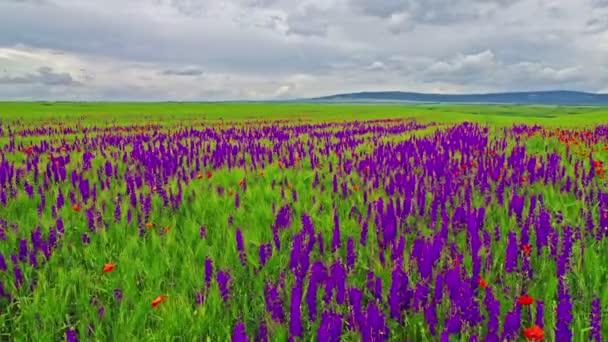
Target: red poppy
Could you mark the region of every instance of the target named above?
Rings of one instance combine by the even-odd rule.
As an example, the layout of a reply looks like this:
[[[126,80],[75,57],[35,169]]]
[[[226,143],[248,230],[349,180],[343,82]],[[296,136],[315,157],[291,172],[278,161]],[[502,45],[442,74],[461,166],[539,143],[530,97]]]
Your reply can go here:
[[[528,179],[524,176],[521,177],[521,182],[526,182],[527,180]]]
[[[453,174],[457,177],[461,176],[460,175],[460,173],[461,172],[457,171]]]
[[[209,170],[206,175],[209,180],[212,176],[212,174]]]
[[[81,210],[80,206],[78,204],[74,204],[72,207],[72,210],[78,212]]]
[[[480,277],[478,280],[478,285],[482,288],[486,288],[487,286],[487,285],[486,281],[482,278]]]
[[[203,179],[204,177],[202,173],[200,173],[197,175],[197,179]]]
[[[522,251],[525,253],[523,254],[529,255],[531,253],[531,249],[532,249],[530,245],[524,244],[526,245],[522,245]]]
[[[165,300],[165,296],[161,296],[163,295],[159,296],[155,299],[152,302],[152,307],[155,308],[161,303]]]
[[[365,166],[364,168],[364,172],[367,173],[369,173],[370,169],[368,166]]]
[[[353,185],[353,190],[356,191],[360,190],[359,189],[359,186],[355,185],[354,187]]]
[[[531,297],[527,295],[522,295],[519,299],[517,303],[520,305],[530,305],[534,303],[534,299]]]
[[[540,326],[536,325],[532,326],[532,327],[524,329],[524,336],[527,340],[532,341],[540,341],[544,340],[544,332],[543,330]]]
[[[115,268],[115,264],[110,263],[106,263],[103,268],[103,272],[106,273],[112,272]]]
[[[241,186],[244,184],[244,180],[239,180],[238,185]]]
[[[153,228],[153,223],[149,222],[145,224],[146,228],[150,229]]]

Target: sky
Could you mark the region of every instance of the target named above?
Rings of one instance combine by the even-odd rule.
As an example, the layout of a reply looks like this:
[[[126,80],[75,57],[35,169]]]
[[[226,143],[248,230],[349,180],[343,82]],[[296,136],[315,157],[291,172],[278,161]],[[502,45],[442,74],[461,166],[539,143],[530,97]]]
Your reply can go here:
[[[151,101],[201,101],[293,99],[359,91],[406,91],[436,93],[480,93],[510,91],[572,90],[608,93],[608,0],[170,0],[0,0],[0,100]]]

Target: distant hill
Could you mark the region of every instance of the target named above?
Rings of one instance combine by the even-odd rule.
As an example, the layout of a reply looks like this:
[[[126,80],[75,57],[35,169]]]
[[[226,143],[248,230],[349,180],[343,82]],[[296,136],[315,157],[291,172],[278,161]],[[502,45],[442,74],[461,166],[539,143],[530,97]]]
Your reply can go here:
[[[544,105],[577,105],[600,106],[608,106],[608,94],[601,94],[572,91],[548,91],[526,92],[514,92],[479,94],[435,94],[392,91],[387,92],[364,92],[341,94],[309,99],[304,101],[319,102],[402,102],[425,103],[479,103],[516,104],[529,105],[533,104]]]

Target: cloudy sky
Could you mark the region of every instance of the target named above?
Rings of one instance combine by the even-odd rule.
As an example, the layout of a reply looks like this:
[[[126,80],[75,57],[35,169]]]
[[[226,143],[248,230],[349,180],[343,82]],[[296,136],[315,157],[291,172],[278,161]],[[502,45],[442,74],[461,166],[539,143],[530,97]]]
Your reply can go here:
[[[0,99],[109,100],[205,100],[297,98],[355,91],[393,90],[454,93],[563,89],[608,93],[608,0],[127,0],[0,0]]]

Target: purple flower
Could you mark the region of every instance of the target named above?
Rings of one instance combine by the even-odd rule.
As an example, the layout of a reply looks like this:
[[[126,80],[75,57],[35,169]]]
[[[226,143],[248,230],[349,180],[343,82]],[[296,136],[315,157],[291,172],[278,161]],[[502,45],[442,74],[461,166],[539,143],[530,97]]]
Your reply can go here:
[[[213,265],[212,261],[208,256],[205,261],[205,285],[206,289],[209,289],[211,284],[211,281],[213,277]]]
[[[317,341],[322,342],[338,342],[341,340],[342,328],[342,316],[338,314],[331,312],[324,312],[321,319],[321,323],[318,330],[317,337]]]
[[[542,328],[544,328],[544,304],[542,300],[537,299],[535,302],[536,307],[535,324]]]
[[[555,337],[557,341],[571,341],[573,336],[570,327],[573,318],[572,313],[572,303],[568,289],[563,279],[559,279],[558,290],[558,304],[556,310],[556,324]]]
[[[198,305],[202,305],[204,302],[205,297],[204,296],[203,290],[197,290],[195,296],[196,304]]]
[[[500,313],[500,303],[496,300],[492,291],[490,287],[485,287],[485,294],[484,302],[488,315],[487,330],[486,341],[498,341],[498,336]]]
[[[601,309],[599,297],[595,296],[594,297],[591,304],[590,325],[591,325],[590,340],[597,342],[601,342],[601,331],[602,327],[601,320]]]
[[[219,270],[217,273],[217,280],[220,291],[221,296],[224,302],[227,302],[229,298],[230,290],[230,284],[231,278],[230,274],[226,271],[226,272]]]
[[[353,237],[349,237],[347,243],[347,260],[346,265],[348,270],[351,271],[354,269],[355,262],[356,258],[356,254],[354,248],[354,242],[352,238]]]
[[[338,212],[334,212],[334,227],[332,243],[332,253],[335,253],[340,247],[340,226],[339,217],[337,213]]]
[[[257,342],[268,342],[268,330],[266,325],[264,321],[263,320],[260,324],[259,330],[255,340]]]
[[[206,236],[206,227],[203,225],[200,226],[200,230],[199,234],[201,239],[204,239]]]
[[[0,270],[4,272],[5,271],[7,270],[7,266],[6,261],[4,256],[0,251]]]
[[[20,289],[24,282],[24,278],[23,274],[21,270],[18,266],[14,266],[13,269],[13,271],[15,279],[14,284],[16,289]]]
[[[232,337],[231,341],[236,342],[247,342],[248,338],[245,331],[245,327],[244,323],[240,323],[235,326]]]
[[[518,256],[517,240],[515,232],[509,232],[508,237],[508,242],[507,246],[506,255],[505,271],[508,273],[514,272],[517,266]]]
[[[66,342],[78,342],[77,333],[77,331],[73,329],[67,329],[65,332],[65,334]]]
[[[27,240],[25,239],[21,239],[19,245],[19,261],[24,262],[25,262],[26,259],[28,255],[28,251]]]
[[[290,312],[289,333],[291,337],[300,337],[302,334],[301,308],[302,290],[301,284],[296,283],[292,289],[291,296],[290,308]]]
[[[327,277],[327,271],[324,265],[321,261],[315,261],[311,268],[311,274],[309,279],[309,283],[307,293],[307,298],[306,298],[308,307],[309,319],[312,322],[316,321],[317,315],[317,295],[318,285],[323,283]]]
[[[114,296],[116,300],[120,305],[121,302],[123,297],[122,290],[118,288],[117,288],[115,289],[114,290]]]

